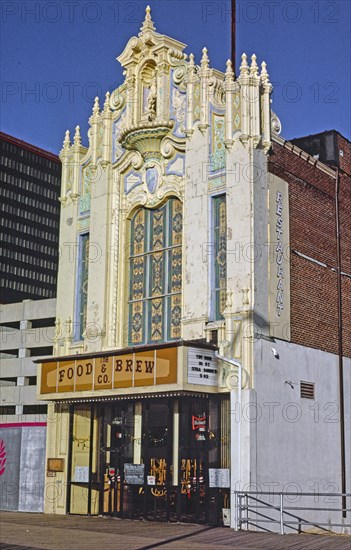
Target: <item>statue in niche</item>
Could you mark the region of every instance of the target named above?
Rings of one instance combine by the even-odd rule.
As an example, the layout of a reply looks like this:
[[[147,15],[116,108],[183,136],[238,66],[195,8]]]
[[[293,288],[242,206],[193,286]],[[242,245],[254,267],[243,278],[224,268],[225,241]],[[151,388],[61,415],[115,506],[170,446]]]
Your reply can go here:
[[[151,82],[147,99],[147,106],[148,120],[151,121],[155,118],[156,114],[157,98],[157,91],[156,76],[154,76]]]

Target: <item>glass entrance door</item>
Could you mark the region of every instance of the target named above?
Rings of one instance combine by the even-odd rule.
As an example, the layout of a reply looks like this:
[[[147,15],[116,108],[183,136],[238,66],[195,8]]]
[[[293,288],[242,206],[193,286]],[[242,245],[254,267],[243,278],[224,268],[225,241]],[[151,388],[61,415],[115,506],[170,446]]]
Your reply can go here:
[[[208,453],[209,449],[208,442],[208,399],[183,399],[180,404],[179,450],[179,458],[180,500],[178,507],[178,520],[199,523],[208,523]]]
[[[101,477],[103,480],[103,487],[101,491],[100,504],[100,509],[104,515],[127,516],[131,513],[130,493],[124,482],[124,464],[133,462],[134,407],[132,403],[116,403],[118,404],[102,408],[100,419],[100,451]]]
[[[174,507],[176,491],[172,490],[173,480],[173,466],[172,462],[173,444],[173,400],[157,399],[144,404],[142,419],[142,457],[145,467],[146,482],[143,489],[144,497],[144,518],[149,520],[166,521],[170,521],[171,507]]]

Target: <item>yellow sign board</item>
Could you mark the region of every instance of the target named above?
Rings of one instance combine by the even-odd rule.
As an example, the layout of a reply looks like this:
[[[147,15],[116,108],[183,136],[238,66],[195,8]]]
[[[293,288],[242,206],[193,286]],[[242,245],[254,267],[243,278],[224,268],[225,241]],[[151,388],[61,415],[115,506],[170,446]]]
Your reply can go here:
[[[41,386],[40,390],[41,394],[100,390],[148,386],[173,383],[177,383],[177,347],[145,351],[122,355],[109,355],[80,359],[60,360],[52,362],[46,362],[42,364]]]

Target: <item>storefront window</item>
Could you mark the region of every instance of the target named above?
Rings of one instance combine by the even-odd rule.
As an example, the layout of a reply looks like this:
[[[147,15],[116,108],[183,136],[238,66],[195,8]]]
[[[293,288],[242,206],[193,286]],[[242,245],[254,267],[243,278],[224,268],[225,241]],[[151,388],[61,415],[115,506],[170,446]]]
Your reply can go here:
[[[216,472],[229,473],[229,402],[226,396],[201,396],[189,396],[119,401],[112,403],[70,405],[70,450],[68,458],[68,512],[74,514],[103,514],[133,519],[145,519],[161,521],[185,521],[217,525],[221,524],[222,508],[229,508],[229,484],[215,484]]]

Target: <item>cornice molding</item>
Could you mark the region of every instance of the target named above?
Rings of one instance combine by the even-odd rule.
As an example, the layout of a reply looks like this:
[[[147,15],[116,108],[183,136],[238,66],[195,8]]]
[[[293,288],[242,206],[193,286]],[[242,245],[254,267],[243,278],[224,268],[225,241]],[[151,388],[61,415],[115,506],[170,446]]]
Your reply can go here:
[[[287,140],[278,135],[273,133],[272,136],[272,141],[278,144],[286,149],[290,151],[307,162],[311,165],[317,168],[329,176],[336,179],[337,175],[336,176],[336,171],[331,168],[318,160],[313,158],[307,153],[298,147]]]

